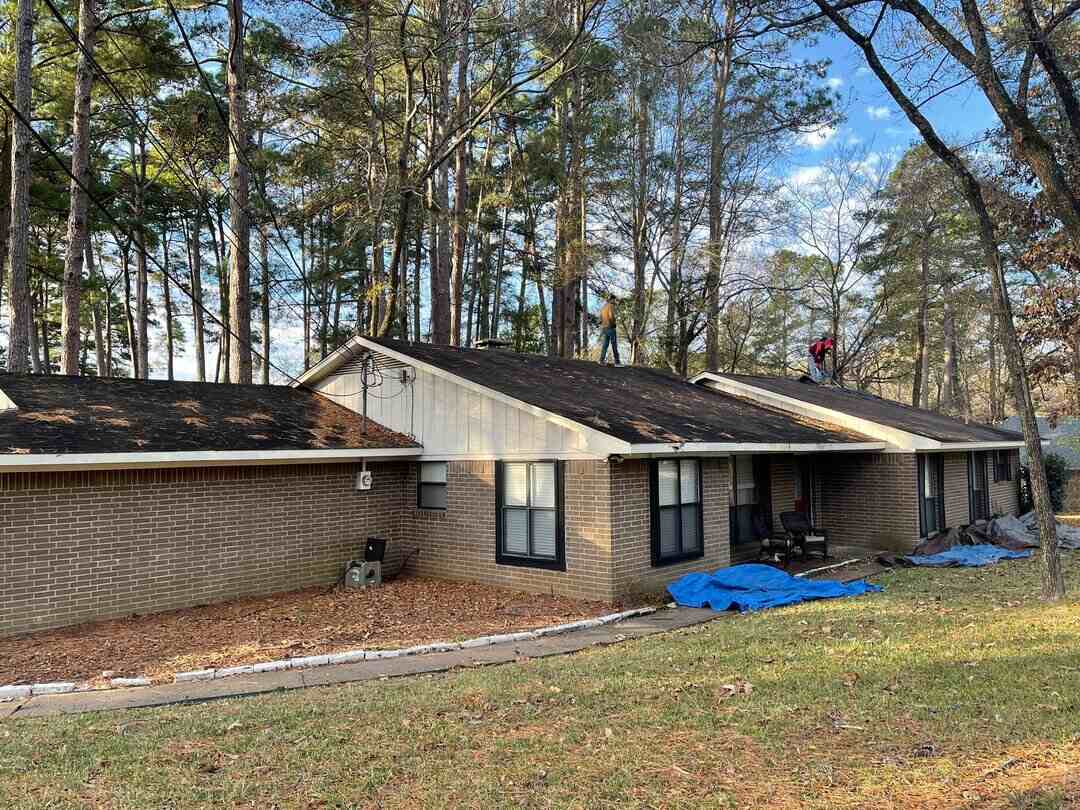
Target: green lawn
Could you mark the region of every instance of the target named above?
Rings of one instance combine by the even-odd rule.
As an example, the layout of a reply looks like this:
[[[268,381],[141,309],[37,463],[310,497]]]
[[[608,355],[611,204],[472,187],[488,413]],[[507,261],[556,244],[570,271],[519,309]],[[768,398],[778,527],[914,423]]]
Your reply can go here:
[[[1080,599],[1047,608],[1037,600],[1037,568],[1032,561],[977,570],[905,571],[883,576],[887,593],[723,619],[691,630],[571,656],[422,678],[304,691],[194,706],[0,724],[0,808],[368,807],[946,807],[1064,808],[1080,803]],[[1069,585],[1080,592],[1080,553],[1065,557]]]

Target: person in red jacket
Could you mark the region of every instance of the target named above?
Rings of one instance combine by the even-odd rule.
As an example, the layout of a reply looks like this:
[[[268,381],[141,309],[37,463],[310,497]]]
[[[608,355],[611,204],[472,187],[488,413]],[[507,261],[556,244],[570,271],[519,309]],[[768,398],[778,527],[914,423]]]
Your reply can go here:
[[[812,380],[818,383],[826,381],[830,377],[825,373],[826,358],[835,345],[834,338],[824,334],[820,339],[809,346],[808,371]]]

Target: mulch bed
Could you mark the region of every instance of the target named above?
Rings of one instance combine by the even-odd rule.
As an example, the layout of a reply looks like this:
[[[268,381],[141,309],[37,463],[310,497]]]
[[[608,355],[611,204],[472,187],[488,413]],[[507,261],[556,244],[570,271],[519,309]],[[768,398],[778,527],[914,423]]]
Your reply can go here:
[[[620,603],[586,602],[558,596],[530,594],[495,587],[414,577],[396,580],[368,590],[313,588],[263,597],[238,599],[220,604],[92,623],[0,640],[0,685],[71,680],[105,684],[108,677],[148,677],[157,682],[171,681],[174,672],[231,666],[359,649],[387,649],[537,628],[615,612],[624,608]]]

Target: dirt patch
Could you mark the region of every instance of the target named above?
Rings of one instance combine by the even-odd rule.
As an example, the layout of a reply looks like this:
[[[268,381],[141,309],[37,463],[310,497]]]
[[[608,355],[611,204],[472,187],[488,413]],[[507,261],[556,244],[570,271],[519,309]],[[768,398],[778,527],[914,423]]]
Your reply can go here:
[[[43,682],[65,679],[104,681],[102,672],[111,671],[114,677],[147,676],[158,682],[170,680],[175,672],[361,649],[388,649],[541,627],[622,610],[620,603],[587,602],[556,596],[531,594],[470,583],[458,583],[417,577],[397,580],[369,590],[313,588],[265,597],[245,598],[214,605],[80,625],[0,640],[0,684]]]

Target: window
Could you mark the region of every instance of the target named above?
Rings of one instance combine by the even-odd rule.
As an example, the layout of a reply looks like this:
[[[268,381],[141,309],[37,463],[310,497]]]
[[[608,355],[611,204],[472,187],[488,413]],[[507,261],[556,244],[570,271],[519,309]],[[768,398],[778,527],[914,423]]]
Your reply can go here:
[[[700,464],[696,459],[654,461],[651,467],[652,545],[652,559],[654,566],[703,556],[703,525]]]
[[[565,570],[565,555],[563,531],[563,490],[561,465],[555,462],[501,462],[496,464],[497,490],[497,563],[510,564]]]
[[[1013,468],[1011,454],[1011,450],[997,450],[994,454],[994,482],[1013,481]]]
[[[740,506],[756,504],[758,500],[756,481],[754,473],[754,457],[750,455],[734,456],[734,475],[732,481],[733,486],[731,496],[732,506]]]
[[[969,519],[973,522],[979,520],[987,520],[990,516],[990,505],[987,481],[987,471],[988,461],[986,453],[973,451],[969,455],[968,473],[969,483]]]
[[[447,462],[421,462],[419,465],[417,503],[420,509],[446,510],[448,501],[447,494]]]
[[[943,529],[945,522],[944,499],[944,460],[942,454],[921,454],[918,458],[920,525],[922,536],[929,536]]]

